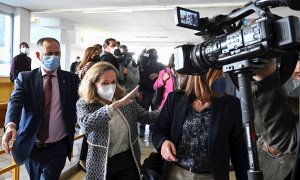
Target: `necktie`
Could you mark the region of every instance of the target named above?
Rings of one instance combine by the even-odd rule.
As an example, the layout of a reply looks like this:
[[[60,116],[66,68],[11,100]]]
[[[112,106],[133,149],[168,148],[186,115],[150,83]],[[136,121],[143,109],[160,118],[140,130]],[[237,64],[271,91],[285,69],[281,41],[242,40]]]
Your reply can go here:
[[[41,142],[43,142],[48,139],[49,135],[49,121],[51,106],[52,88],[52,84],[51,79],[53,75],[49,74],[48,73],[44,89],[44,106],[43,119],[42,124],[39,131],[38,138]]]

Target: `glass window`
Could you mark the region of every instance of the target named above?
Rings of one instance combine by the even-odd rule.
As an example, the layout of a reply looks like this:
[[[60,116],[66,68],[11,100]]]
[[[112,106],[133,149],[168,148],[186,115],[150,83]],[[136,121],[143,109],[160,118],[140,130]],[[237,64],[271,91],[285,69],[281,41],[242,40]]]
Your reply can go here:
[[[4,14],[0,12],[0,76],[4,77],[2,76],[8,77],[10,72],[11,61],[12,57],[12,17],[9,15]]]

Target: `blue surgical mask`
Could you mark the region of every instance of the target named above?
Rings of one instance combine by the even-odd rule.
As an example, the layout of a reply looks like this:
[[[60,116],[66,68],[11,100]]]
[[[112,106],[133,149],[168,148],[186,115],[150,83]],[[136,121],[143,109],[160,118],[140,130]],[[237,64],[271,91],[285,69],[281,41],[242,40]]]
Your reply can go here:
[[[213,91],[219,94],[219,95],[223,95],[226,91],[226,79],[225,77],[221,77],[221,78],[216,79],[212,84],[211,86]]]
[[[42,65],[46,70],[51,71],[55,71],[60,65],[60,56],[57,56],[52,55],[48,56],[44,56],[42,60]]]

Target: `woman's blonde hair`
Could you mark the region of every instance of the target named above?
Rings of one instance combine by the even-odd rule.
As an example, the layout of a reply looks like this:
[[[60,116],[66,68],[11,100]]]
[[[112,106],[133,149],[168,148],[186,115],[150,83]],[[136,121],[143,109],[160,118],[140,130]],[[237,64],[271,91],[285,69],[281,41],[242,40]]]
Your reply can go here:
[[[193,75],[189,75],[185,83],[187,83],[184,85],[185,89],[185,94],[186,96],[190,96],[193,99],[191,100],[198,99],[205,102],[211,101],[211,98],[214,97],[218,97],[221,95],[214,91],[213,92],[212,86],[213,82],[217,79],[221,77],[224,77],[224,74],[222,70],[210,69],[209,70],[206,74],[194,76]]]
[[[112,70],[115,72],[117,78],[118,76],[118,72],[115,68],[114,66],[109,63],[105,62],[98,62],[100,63],[95,63],[87,72],[81,82],[78,91],[80,96],[85,102],[89,104],[96,103],[103,103],[103,102],[97,92],[96,82],[100,80],[102,75],[107,71]],[[114,96],[115,99],[118,100],[125,96],[125,91],[116,81],[116,88]]]

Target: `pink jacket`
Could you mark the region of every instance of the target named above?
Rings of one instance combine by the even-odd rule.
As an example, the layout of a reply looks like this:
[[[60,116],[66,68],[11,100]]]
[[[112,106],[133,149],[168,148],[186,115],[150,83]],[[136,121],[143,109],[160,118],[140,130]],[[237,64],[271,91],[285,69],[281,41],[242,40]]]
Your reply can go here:
[[[153,88],[155,91],[159,88],[163,86],[164,86],[164,89],[163,98],[159,108],[162,109],[163,106],[167,98],[168,94],[174,90],[174,77],[172,72],[170,68],[171,67],[166,67],[166,68],[160,71],[159,74],[159,75],[155,82],[153,86]],[[166,72],[169,73],[170,77],[164,84],[163,80],[163,77]]]

